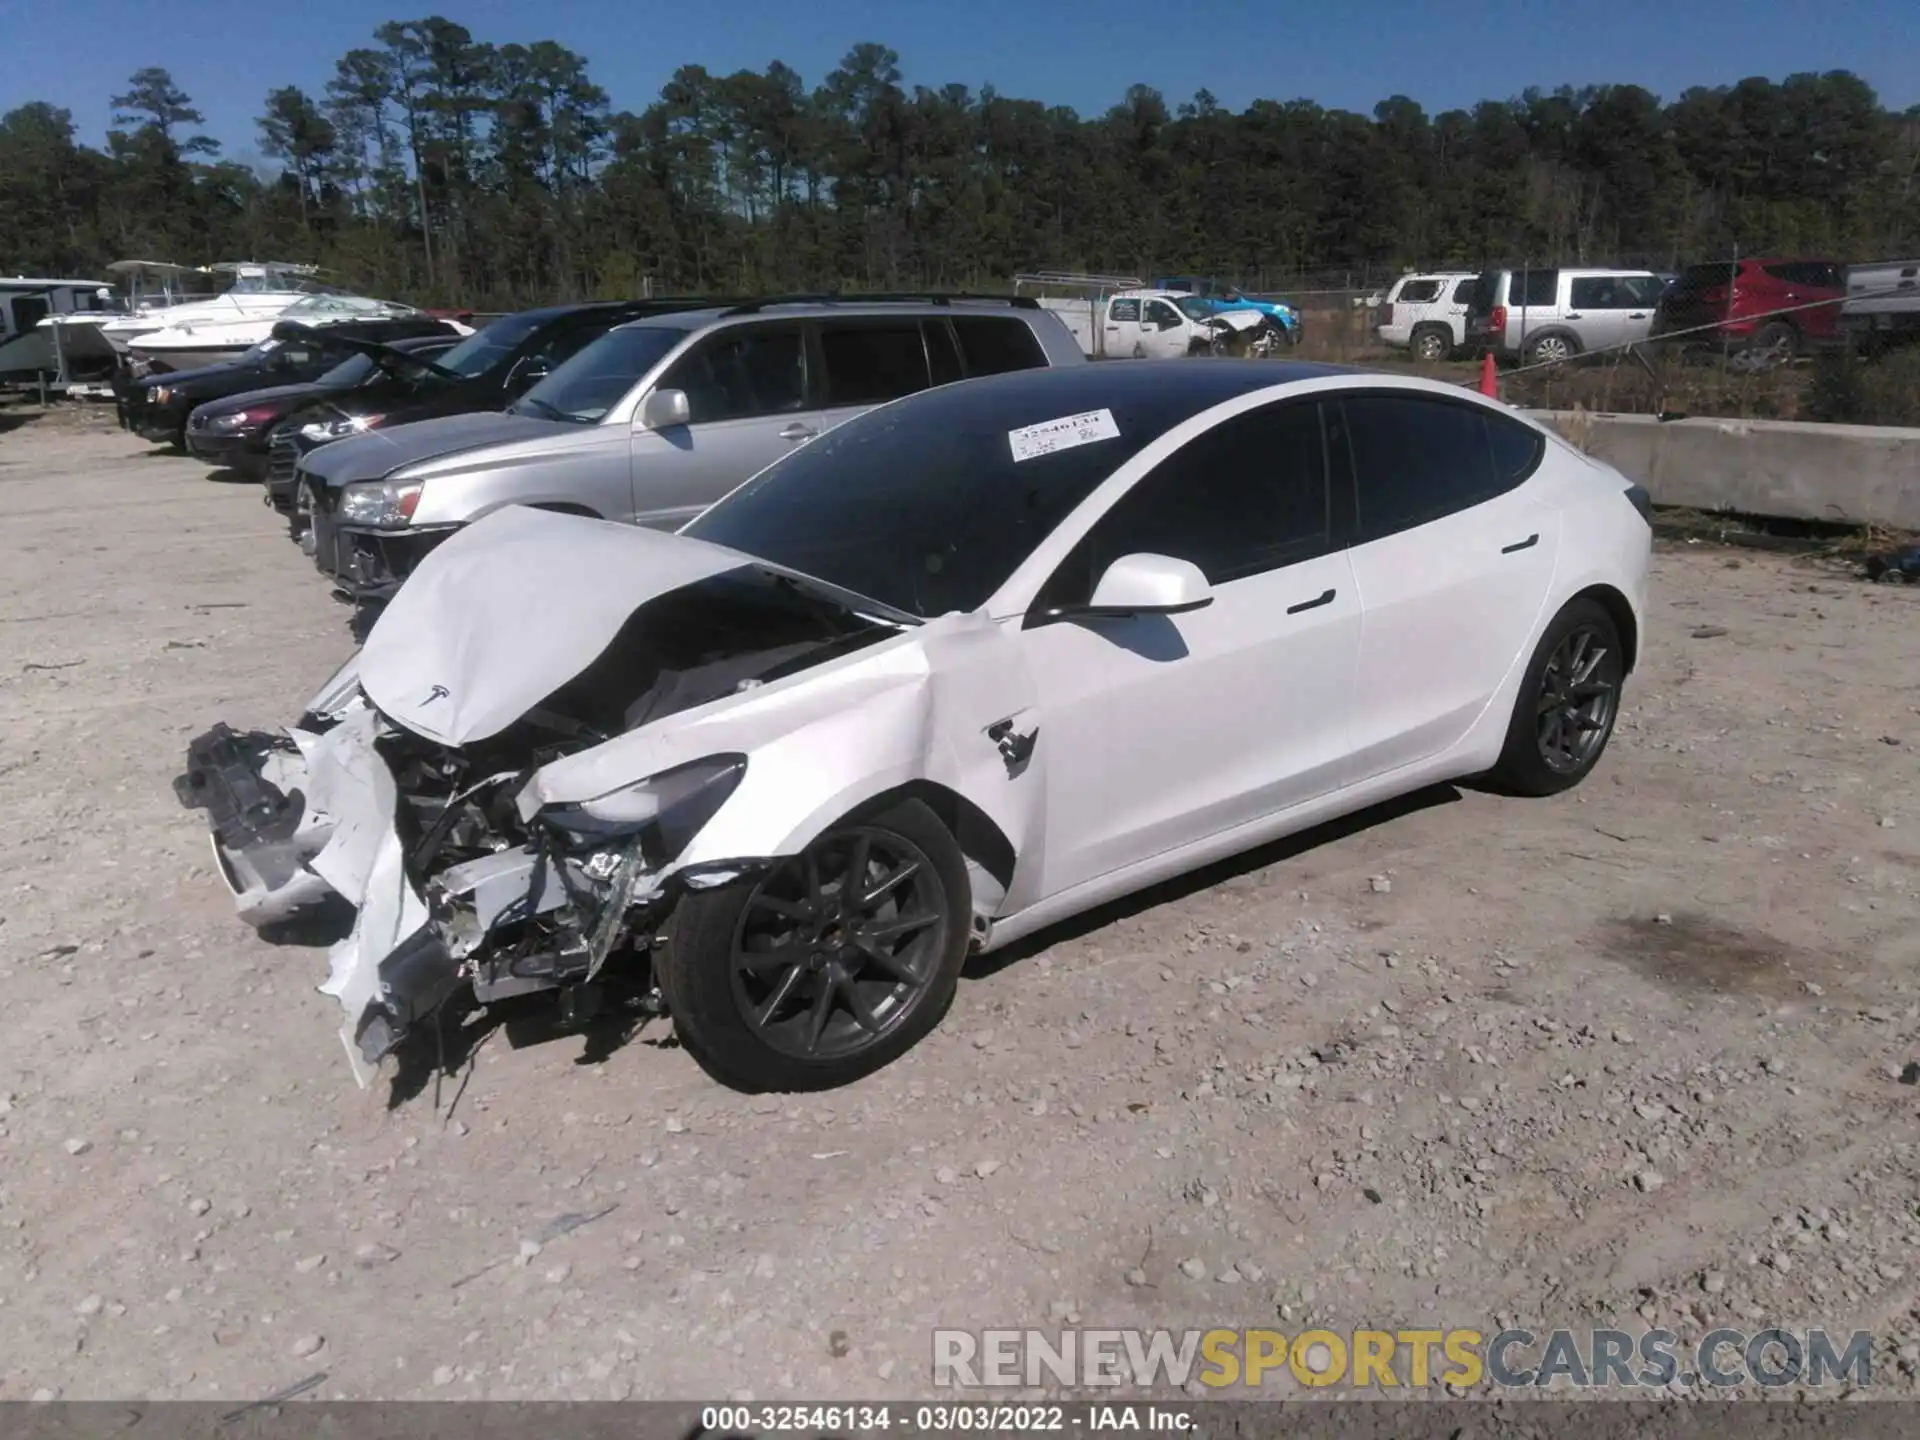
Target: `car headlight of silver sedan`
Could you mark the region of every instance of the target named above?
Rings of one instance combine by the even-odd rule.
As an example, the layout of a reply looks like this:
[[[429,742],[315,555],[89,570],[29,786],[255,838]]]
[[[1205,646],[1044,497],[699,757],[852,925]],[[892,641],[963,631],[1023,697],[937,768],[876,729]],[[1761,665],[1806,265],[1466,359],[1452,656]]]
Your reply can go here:
[[[586,801],[548,805],[538,812],[539,818],[556,831],[572,851],[599,850],[638,837],[649,860],[660,864],[680,854],[734,792],[744,775],[748,762],[744,754],[720,754],[684,764]]]
[[[387,480],[349,484],[343,490],[338,511],[341,522],[384,528],[406,527],[417,508],[424,488],[424,481],[403,482]]]

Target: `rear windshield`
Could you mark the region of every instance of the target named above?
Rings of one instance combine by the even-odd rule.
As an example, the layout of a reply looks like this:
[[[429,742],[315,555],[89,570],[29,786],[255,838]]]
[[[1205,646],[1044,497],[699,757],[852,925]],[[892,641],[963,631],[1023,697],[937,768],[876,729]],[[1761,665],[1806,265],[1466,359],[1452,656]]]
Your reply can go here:
[[[1503,271],[1491,270],[1482,273],[1474,282],[1468,298],[1470,312],[1484,315],[1490,313],[1497,302],[1498,287]]]

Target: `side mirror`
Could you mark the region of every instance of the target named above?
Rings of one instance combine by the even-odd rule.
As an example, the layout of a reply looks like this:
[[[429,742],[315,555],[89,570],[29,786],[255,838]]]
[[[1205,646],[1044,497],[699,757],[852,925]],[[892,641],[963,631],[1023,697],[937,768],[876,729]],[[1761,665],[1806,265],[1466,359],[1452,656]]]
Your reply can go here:
[[[1150,553],[1134,553],[1115,559],[1100,578],[1088,605],[1063,608],[1057,618],[1120,617],[1150,614],[1173,615],[1197,610],[1213,603],[1212,589],[1203,572],[1189,561]]]
[[[637,415],[642,429],[658,430],[690,424],[690,402],[685,392],[678,389],[655,389],[646,396]]]

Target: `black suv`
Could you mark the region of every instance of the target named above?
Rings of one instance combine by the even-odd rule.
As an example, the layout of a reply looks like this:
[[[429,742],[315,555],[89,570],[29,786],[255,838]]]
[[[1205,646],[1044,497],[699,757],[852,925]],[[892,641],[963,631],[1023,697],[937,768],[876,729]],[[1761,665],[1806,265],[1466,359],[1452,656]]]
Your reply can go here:
[[[186,449],[188,417],[198,405],[260,388],[314,381],[353,352],[352,342],[388,343],[396,340],[428,336],[458,336],[453,325],[425,316],[378,320],[346,321],[319,327],[288,326],[295,338],[285,338],[279,326],[272,336],[233,361],[221,365],[163,373],[137,380],[124,369],[116,374],[114,384],[119,424],[145,438]]]

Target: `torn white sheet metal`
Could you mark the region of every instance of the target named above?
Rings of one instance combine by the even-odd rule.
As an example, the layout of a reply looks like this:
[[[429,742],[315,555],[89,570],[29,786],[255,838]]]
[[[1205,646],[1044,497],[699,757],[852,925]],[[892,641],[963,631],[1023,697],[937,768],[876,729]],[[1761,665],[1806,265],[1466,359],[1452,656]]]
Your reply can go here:
[[[424,558],[382,613],[359,656],[359,679],[369,700],[394,721],[435,741],[457,746],[497,734],[594,660],[640,604],[678,588],[753,563],[747,556],[706,542],[665,532],[514,506],[490,514],[459,532]]]
[[[279,922],[323,900],[329,890],[324,881],[308,869],[297,869],[277,885],[269,878],[285,874],[270,862],[245,850],[226,851],[215,834],[211,838],[219,870],[227,878],[240,917],[256,929]],[[332,833],[333,819],[324,802],[313,795],[309,772],[311,744],[321,737],[297,729],[287,732],[297,747],[296,752],[274,751],[265,756],[260,767],[261,779],[284,794],[301,791],[306,801],[293,834],[281,844],[280,855],[306,858],[322,848]],[[254,862],[258,858],[267,866],[268,875]]]
[[[1119,431],[1111,410],[1104,408],[1018,428],[1007,432],[1013,460],[1019,462],[1107,439],[1118,438]]]
[[[529,819],[545,805],[594,799],[682,764],[718,754],[743,753],[749,758],[740,786],[662,876],[694,863],[794,854],[821,830],[867,799],[913,781],[931,780],[969,798],[1020,850],[1039,808],[1037,780],[1012,776],[983,731],[1004,719],[1028,729],[1035,695],[1028,670],[1009,652],[1013,643],[998,625],[982,616],[954,613],[850,656],[669,717],[541,768],[515,800],[522,816]]]

